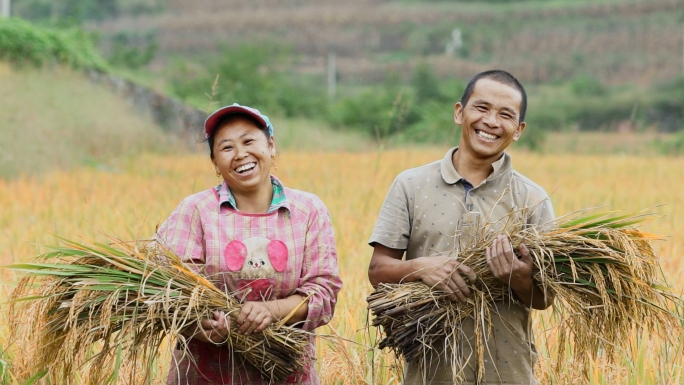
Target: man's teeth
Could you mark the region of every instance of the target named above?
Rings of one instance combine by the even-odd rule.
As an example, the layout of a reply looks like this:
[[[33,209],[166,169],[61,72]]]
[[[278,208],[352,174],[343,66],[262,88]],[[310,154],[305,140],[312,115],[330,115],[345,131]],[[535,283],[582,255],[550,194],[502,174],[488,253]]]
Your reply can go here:
[[[483,138],[493,140],[497,138],[497,136],[481,131],[477,130],[476,132],[478,136],[482,137]]]
[[[236,170],[238,172],[242,172],[253,168],[257,165],[254,163],[250,163],[245,165],[237,167]]]

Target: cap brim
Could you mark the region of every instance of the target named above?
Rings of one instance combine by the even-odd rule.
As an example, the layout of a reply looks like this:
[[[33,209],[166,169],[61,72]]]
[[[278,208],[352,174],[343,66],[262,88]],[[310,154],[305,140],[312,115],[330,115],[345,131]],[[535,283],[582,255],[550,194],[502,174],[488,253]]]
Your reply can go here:
[[[247,115],[252,117],[261,124],[263,130],[264,129],[268,128],[268,124],[261,116],[261,115],[242,106],[232,105],[231,106],[227,106],[220,109],[211,114],[205,121],[204,125],[205,133],[207,137],[216,129],[216,124],[224,117],[229,115],[238,113]]]

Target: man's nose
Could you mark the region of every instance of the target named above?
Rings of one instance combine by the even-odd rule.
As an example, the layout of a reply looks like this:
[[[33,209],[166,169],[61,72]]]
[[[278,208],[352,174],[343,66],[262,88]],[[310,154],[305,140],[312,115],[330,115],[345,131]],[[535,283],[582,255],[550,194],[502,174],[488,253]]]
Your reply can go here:
[[[491,127],[497,127],[499,124],[499,120],[497,115],[495,111],[490,111],[484,116],[483,121],[484,123]]]

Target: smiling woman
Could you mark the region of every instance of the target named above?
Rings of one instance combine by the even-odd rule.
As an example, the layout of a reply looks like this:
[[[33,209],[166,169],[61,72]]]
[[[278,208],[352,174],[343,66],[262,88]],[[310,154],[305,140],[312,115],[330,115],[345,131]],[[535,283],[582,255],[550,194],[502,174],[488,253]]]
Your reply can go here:
[[[272,378],[264,378],[257,369],[246,362],[225,343],[230,333],[259,333],[278,320],[310,331],[329,322],[333,314],[341,282],[338,271],[334,235],[328,210],[318,197],[309,193],[287,188],[270,171],[276,152],[273,127],[267,116],[252,108],[234,104],[215,111],[206,119],[205,128],[211,159],[221,183],[215,187],[190,196],[183,200],[157,232],[156,239],[224,291],[234,294],[243,306],[235,318],[219,312],[184,333],[188,339],[187,349],[180,348],[175,352],[167,383],[187,385],[222,384],[279,384]],[[315,356],[313,335],[311,336],[304,371],[287,378],[287,383],[314,384],[319,383],[312,360]]]

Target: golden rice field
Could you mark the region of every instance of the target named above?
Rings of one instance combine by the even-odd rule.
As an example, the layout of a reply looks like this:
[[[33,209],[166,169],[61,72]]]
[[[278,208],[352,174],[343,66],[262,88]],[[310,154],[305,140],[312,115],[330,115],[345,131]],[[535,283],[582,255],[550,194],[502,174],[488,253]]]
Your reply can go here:
[[[150,155],[138,157],[112,170],[105,171],[86,168],[70,172],[54,172],[35,179],[21,178],[11,181],[0,180],[0,263],[5,264],[31,257],[45,250],[43,246],[55,244],[54,234],[76,240],[105,240],[104,234],[126,238],[148,238],[183,197],[214,185],[216,179],[206,154],[172,156]],[[337,334],[350,340],[336,345],[323,341],[319,345],[319,369],[325,384],[396,384],[398,375],[392,358],[369,348],[376,336],[374,330],[366,330],[367,317],[365,298],[371,290],[365,273],[372,250],[366,243],[374,225],[377,212],[393,177],[403,169],[420,165],[441,158],[445,149],[399,149],[380,152],[358,153],[306,153],[286,152],[279,157],[276,174],[290,187],[311,191],[321,197],[331,212],[336,232],[340,267],[345,285],[340,295],[335,317],[330,326],[319,329],[322,334]],[[684,159],[611,156],[589,156],[516,153],[513,158],[517,169],[547,189],[551,195],[557,216],[585,208],[599,206],[632,212],[655,206],[662,217],[643,225],[647,231],[668,235],[668,239],[655,243],[666,277],[679,293],[684,289],[684,263],[684,189]],[[684,340],[674,346],[664,346],[650,336],[635,336],[629,353],[618,363],[595,362],[590,384],[684,384]],[[541,383],[578,384],[572,373],[550,374],[552,365],[564,365],[541,357],[537,370]],[[543,355],[553,348],[553,329],[544,313],[536,317],[537,344]],[[8,344],[4,322],[0,321],[0,348],[8,348],[0,358],[9,364],[16,354]],[[8,271],[2,270],[3,281],[9,284],[15,279]],[[160,362],[158,372],[164,373],[165,362]],[[14,384],[10,377],[4,382]]]

